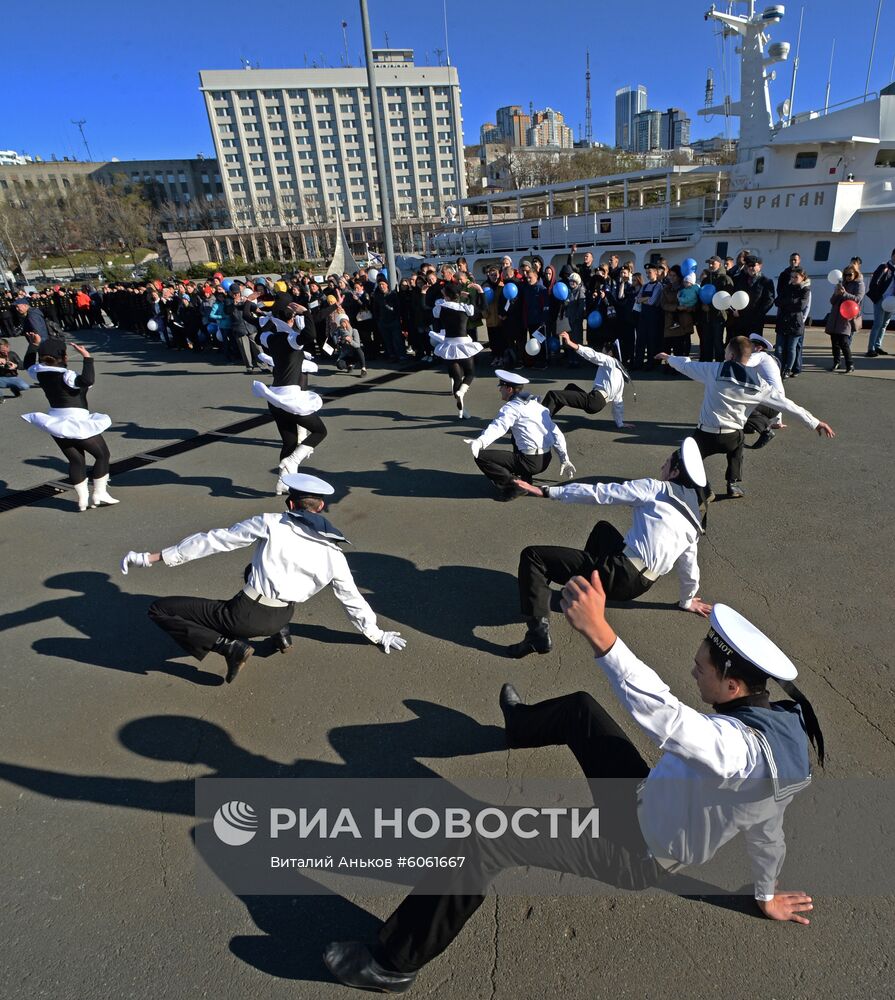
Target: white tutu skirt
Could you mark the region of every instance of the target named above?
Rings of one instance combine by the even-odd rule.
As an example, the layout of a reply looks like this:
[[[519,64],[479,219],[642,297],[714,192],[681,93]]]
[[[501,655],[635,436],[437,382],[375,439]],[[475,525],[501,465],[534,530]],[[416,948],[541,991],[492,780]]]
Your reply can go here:
[[[482,345],[474,341],[469,336],[457,337],[447,337],[441,332],[430,331],[429,338],[434,348],[435,355],[444,360],[449,361],[459,360],[473,357],[484,349]]]
[[[52,408],[46,413],[33,412],[21,415],[22,419],[58,438],[81,440],[101,434],[111,425],[112,420],[109,415],[101,413],[91,413],[85,408]]]
[[[253,395],[281,409],[299,416],[307,416],[319,410],[323,404],[322,398],[316,392],[303,390],[296,386],[270,387],[259,381],[253,381],[252,388]]]

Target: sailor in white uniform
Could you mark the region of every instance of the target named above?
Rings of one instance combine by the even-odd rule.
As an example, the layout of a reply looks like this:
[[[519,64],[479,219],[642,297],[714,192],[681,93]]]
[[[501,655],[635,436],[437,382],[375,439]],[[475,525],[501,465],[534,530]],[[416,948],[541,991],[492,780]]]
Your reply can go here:
[[[592,415],[598,413],[607,405],[611,405],[614,422],[619,429],[632,427],[624,421],[624,385],[631,380],[621,362],[611,355],[596,351],[573,341],[567,332],[562,332],[559,339],[584,359],[597,366],[592,387],[588,392],[573,383],[567,384],[564,390],[551,390],[543,397],[543,403],[554,417],[565,405]]]
[[[779,393],[785,395],[785,389],[782,377],[780,362],[770,341],[759,334],[751,333],[749,339],[753,349],[747,367],[755,367],[763,379],[773,386]],[[758,438],[751,447],[755,450],[763,448],[776,436],[775,429],[783,426],[780,412],[762,403],[752,411],[744,426],[744,434],[758,433]]]
[[[719,453],[727,455],[727,497],[740,499],[744,494],[741,483],[744,434],[743,429],[750,413],[760,403],[796,416],[819,435],[832,439],[836,435],[830,426],[787,398],[766,381],[755,368],[747,367],[753,349],[751,343],[744,335],[731,338],[726,347],[724,362],[693,362],[686,356],[671,356],[666,353],[657,354],[656,359],[666,363],[677,371],[703,383],[705,388],[697,429],[693,434],[704,458]]]
[[[34,412],[21,415],[24,420],[49,433],[68,461],[70,478],[76,494],[78,510],[120,503],[108,492],[110,453],[102,433],[112,424],[112,418],[106,414],[89,411],[87,404],[88,389],[96,382],[93,358],[83,346],[76,344],[70,345],[84,359],[81,375],[67,368],[66,343],[59,338],[49,338],[40,346],[40,361],[29,368],[28,372],[44,391],[50,406],[47,414]],[[86,464],[88,455],[94,462],[88,484]]]
[[[281,495],[288,492],[284,477],[297,471],[300,465],[312,455],[315,449],[327,436],[327,428],[317,413],[324,403],[318,393],[308,390],[308,375],[318,371],[318,366],[302,348],[301,333],[304,328],[303,307],[295,303],[289,303],[283,313],[285,319],[270,315],[257,336],[257,340],[263,349],[262,360],[264,364],[270,363],[273,369],[273,378],[271,387],[260,381],[253,381],[252,391],[255,396],[266,400],[282,440],[276,494]]]
[[[282,652],[290,647],[289,626],[296,604],[303,603],[330,584],[355,628],[386,652],[403,649],[407,643],[398,632],[382,630],[372,609],[358,590],[340,545],[348,542],[321,513],[334,487],[317,477],[298,473],[283,477],[289,491],[285,512],[261,514],[231,526],[196,534],[158,552],[128,552],[120,564],[125,575],[130,565],[147,568],[160,561],[171,567],[206,556],[255,545],[244,588],[228,601],[189,597],[164,597],[151,605],[148,616],[189,654],[201,661],[211,650],[225,657],[227,667],[226,682],[231,683],[254,651],[245,640],[260,636],[274,636]]]
[[[476,464],[500,491],[495,499],[502,501],[512,500],[524,493],[513,482],[518,479],[530,483],[533,477],[546,470],[551,460],[551,451],[555,451],[561,463],[560,476],[574,477],[576,469],[569,459],[565,438],[540,400],[525,389],[530,380],[511,371],[497,369],[498,389],[504,404],[494,419],[476,439],[463,439],[471,448]],[[513,437],[513,451],[508,451],[489,447],[509,432]]]
[[[433,318],[442,329],[430,332],[429,336],[435,355],[446,361],[459,418],[464,419],[469,416],[465,403],[465,397],[474,380],[474,358],[484,348],[467,334],[468,319],[475,313],[471,303],[460,301],[461,290],[459,285],[448,281],[443,288],[442,296],[433,306]]]
[[[652,770],[619,725],[591,695],[583,691],[527,706],[512,686],[505,683],[499,698],[510,748],[568,745],[591,784],[600,813],[599,837],[574,837],[570,818],[559,819],[558,836],[504,836],[479,843],[464,841],[465,864],[455,872],[455,891],[446,895],[442,873],[427,873],[382,926],[371,948],[357,941],[330,943],[323,957],[334,977],[348,987],[402,993],[412,986],[419,969],[448,948],[483,901],[489,884],[503,868],[530,866],[568,872],[632,891],[663,885],[680,868],[706,863],[728,842],[741,834],[752,872],[756,905],[767,919],[807,924],[814,904],[806,892],[781,890],[778,885],[786,850],[783,822],[786,806],[811,782],[810,741],[823,765],[823,736],[811,705],[792,683],[797,671],[784,652],[733,608],[718,604],[712,611],[709,633],[696,651],[693,675],[701,699],[714,709],[707,715],[680,701],[657,672],[638,658],[608,625],[599,573],[589,581],[577,576],[565,586],[563,608],[569,621],[587,639],[624,712],[662,752]],[[771,703],[766,684],[774,678],[792,700]]]
[[[520,554],[518,577],[521,612],[528,625],[524,639],[508,648],[508,655],[517,659],[534,652],[545,655],[553,648],[548,624],[552,584],[564,585],[570,578],[598,572],[609,601],[632,601],[647,592],[656,580],[675,569],[680,580],[679,607],[706,617],[713,607],[698,597],[700,577],[697,559],[697,544],[704,531],[701,505],[707,480],[702,458],[694,438],[688,438],[664,463],[659,478],[638,479],[617,484],[590,485],[581,483],[542,488],[517,481],[516,486],[530,494],[567,503],[632,506],[634,522],[624,537],[609,521],[598,521],[582,550],[559,546],[528,546]]]

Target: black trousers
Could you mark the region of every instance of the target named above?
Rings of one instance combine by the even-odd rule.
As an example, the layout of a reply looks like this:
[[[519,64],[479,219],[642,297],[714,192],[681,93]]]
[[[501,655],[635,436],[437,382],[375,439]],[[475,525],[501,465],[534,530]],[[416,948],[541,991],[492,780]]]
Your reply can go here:
[[[566,384],[565,390],[551,390],[544,397],[542,403],[553,416],[566,406],[581,410],[589,414],[595,414],[601,411],[606,405],[606,399],[601,392],[595,389],[584,390],[574,383]]]
[[[761,405],[756,407],[750,415],[744,427],[744,434],[758,433],[762,433],[767,430],[779,414],[779,412],[765,406]]]
[[[474,366],[474,357],[453,360],[447,363],[448,373],[452,382],[452,392],[456,393],[462,384],[471,385],[474,380],[475,369]]]
[[[297,430],[300,426],[309,432],[303,443],[309,447],[316,448],[326,437],[328,432],[321,418],[315,413],[304,416],[294,414],[268,403],[268,408],[272,415],[282,440],[280,460],[291,454],[298,447],[298,437]]]
[[[652,586],[652,582],[642,575],[624,554],[624,538],[613,525],[602,520],[595,525],[588,538],[584,550],[555,546],[531,546],[524,549],[519,557],[518,581],[522,616],[539,618],[548,616],[550,608],[551,584],[565,585],[574,575],[589,578],[594,571],[598,572],[608,599],[616,601],[630,601],[642,595]]]
[[[509,490],[513,488],[513,480],[517,478],[530,483],[535,475],[542,473],[549,466],[551,458],[550,452],[537,455],[524,455],[515,448],[511,451],[494,448],[487,448],[481,452],[475,461],[480,470],[501,490]]]
[[[163,598],[151,604],[148,614],[151,620],[171,636],[186,653],[201,661],[213,647],[218,638],[243,639],[273,635],[291,621],[295,605],[291,603],[285,607],[269,607],[256,602],[241,591],[235,596],[227,601],[183,596]]]
[[[483,901],[487,885],[501,869],[517,866],[532,866],[573,873],[625,889],[644,889],[661,881],[662,871],[648,855],[636,814],[636,787],[650,773],[647,764],[611,717],[588,693],[580,692],[515,709],[506,733],[510,747],[570,746],[588,780],[622,779],[596,788],[595,800],[600,809],[600,837],[596,840],[566,836],[555,839],[540,837],[529,839],[501,838],[499,845],[492,841],[476,841],[457,877],[457,894],[428,894],[426,877],[398,907],[380,929],[375,956],[385,965],[400,972],[414,972],[448,947]]]
[[[109,449],[102,435],[95,435],[85,439],[65,439],[53,437],[69,464],[69,473],[72,484],[76,485],[84,481],[87,476],[86,468],[87,456],[93,457],[94,463],[91,476],[94,480],[106,476],[109,472],[110,454]]]
[[[846,334],[830,334],[833,358],[835,363],[839,363],[844,358],[847,367],[852,367],[852,356],[850,342],[850,336],[847,332]]]
[[[698,428],[693,431],[692,436],[696,441],[703,458],[718,454],[725,454],[727,459],[726,482],[731,483],[737,483],[741,482],[744,435],[743,430],[725,431],[721,433],[710,433]]]

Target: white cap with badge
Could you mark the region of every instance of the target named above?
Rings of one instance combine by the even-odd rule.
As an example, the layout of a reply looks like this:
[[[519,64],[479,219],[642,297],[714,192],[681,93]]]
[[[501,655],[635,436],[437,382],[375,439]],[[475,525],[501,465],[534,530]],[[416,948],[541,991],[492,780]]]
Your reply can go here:
[[[707,483],[707,476],[702,457],[697,443],[694,438],[688,437],[683,440],[680,450],[682,464],[691,481],[698,487],[705,487]]]
[[[502,383],[514,386],[519,386],[529,384],[529,380],[523,376],[507,370],[500,369],[496,369],[495,374]]]
[[[773,352],[774,348],[770,341],[764,337],[756,333],[751,333],[748,339],[754,344],[761,345],[765,350]]]
[[[715,604],[710,615],[710,629],[706,639],[728,656],[727,667],[731,667],[733,658],[738,657],[768,676],[780,681],[792,681],[797,675],[797,669],[785,653],[763,633],[737,611],[725,604]]]

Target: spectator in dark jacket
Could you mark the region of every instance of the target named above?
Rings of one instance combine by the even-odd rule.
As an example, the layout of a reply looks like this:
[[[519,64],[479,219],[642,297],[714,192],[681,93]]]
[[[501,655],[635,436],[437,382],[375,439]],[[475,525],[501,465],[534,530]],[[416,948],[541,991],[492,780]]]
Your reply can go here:
[[[387,361],[396,362],[403,360],[406,350],[401,328],[400,305],[397,289],[389,289],[388,277],[378,277],[377,288],[372,301],[374,318],[379,335],[385,347]]]
[[[889,354],[882,347],[883,338],[892,315],[884,310],[882,304],[886,299],[895,295],[895,249],[893,249],[890,260],[880,264],[873,273],[867,293],[867,297],[874,303],[874,319],[868,342],[867,356],[872,357]]]
[[[701,320],[698,324],[700,344],[700,362],[720,362],[724,360],[724,342],[725,316],[710,303],[700,303]],[[707,269],[702,276],[701,285],[712,285],[716,292],[721,291],[732,292],[734,285],[721,258],[713,255],[706,261]]]
[[[777,311],[775,326],[783,379],[798,375],[800,371],[799,361],[800,353],[799,348],[804,337],[805,323],[810,295],[806,272],[801,267],[792,267],[783,273],[788,273],[789,281],[778,293],[775,300]]]
[[[776,288],[776,293],[778,297],[785,289],[789,287],[791,274],[795,271],[801,269],[800,254],[795,252],[790,255],[790,265],[781,272],[777,279]]]
[[[545,332],[549,319],[549,297],[546,289],[541,281],[537,272],[533,268],[525,272],[525,279],[520,291],[520,297],[522,301],[522,321],[525,333],[529,336],[536,331]],[[524,356],[526,365],[546,366],[547,354],[546,348],[542,348],[541,352],[533,358],[526,354]]]
[[[833,359],[833,365],[830,370],[834,372],[841,370],[843,358],[845,362],[845,373],[851,373],[854,369],[850,347],[851,337],[860,322],[860,310],[855,319],[847,319],[841,312],[842,303],[851,301],[861,305],[865,292],[864,283],[857,269],[852,264],[844,268],[842,280],[836,285],[830,300],[831,308],[827,318],[826,331],[831,336]]]
[[[766,316],[774,303],[775,291],[773,282],[761,273],[763,260],[753,254],[746,257],[743,270],[734,278],[734,292],[742,290],[746,291],[749,297],[749,303],[744,310],[731,310],[727,324],[728,340],[739,335],[748,337],[752,333],[761,334]]]

